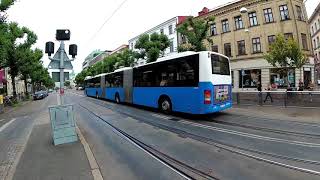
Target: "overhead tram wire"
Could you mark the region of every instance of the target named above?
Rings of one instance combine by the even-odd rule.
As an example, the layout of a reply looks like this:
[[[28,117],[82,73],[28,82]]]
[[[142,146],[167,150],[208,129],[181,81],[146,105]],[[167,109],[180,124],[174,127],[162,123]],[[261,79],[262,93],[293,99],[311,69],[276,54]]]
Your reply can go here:
[[[94,39],[97,35],[102,29],[105,25],[105,24],[111,20],[113,16],[117,13],[118,9],[119,11],[120,9],[128,0],[125,0],[120,4],[119,5],[112,13],[104,22],[100,27],[91,38],[88,42],[89,44],[93,39],[94,41]]]

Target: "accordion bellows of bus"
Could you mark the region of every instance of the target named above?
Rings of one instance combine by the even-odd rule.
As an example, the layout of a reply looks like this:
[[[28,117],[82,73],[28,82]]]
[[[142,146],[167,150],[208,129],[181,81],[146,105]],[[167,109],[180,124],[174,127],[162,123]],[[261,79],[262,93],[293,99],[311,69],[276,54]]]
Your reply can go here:
[[[154,62],[134,67],[128,67],[116,70],[111,73],[100,74],[93,77],[87,77],[85,80],[85,94],[88,96],[116,101],[118,103],[124,102],[149,107],[157,108],[166,113],[173,111],[194,114],[207,114],[221,111],[232,107],[232,103],[230,63],[229,58],[221,54],[209,51],[195,52],[188,51],[161,58]]]

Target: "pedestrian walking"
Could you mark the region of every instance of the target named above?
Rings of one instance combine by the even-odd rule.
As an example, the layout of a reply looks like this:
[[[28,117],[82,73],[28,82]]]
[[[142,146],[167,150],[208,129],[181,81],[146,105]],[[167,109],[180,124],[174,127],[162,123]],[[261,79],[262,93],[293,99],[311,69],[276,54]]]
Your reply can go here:
[[[261,106],[262,104],[262,86],[260,82],[258,80],[257,84],[258,96],[258,101]]]
[[[298,91],[303,91],[304,84],[300,78],[299,80],[299,84]]]
[[[267,94],[265,98],[264,103],[268,100],[269,97],[271,101],[272,104],[273,102],[273,100],[270,92],[271,90],[271,86],[272,85],[268,84],[268,88],[265,90],[267,90]]]

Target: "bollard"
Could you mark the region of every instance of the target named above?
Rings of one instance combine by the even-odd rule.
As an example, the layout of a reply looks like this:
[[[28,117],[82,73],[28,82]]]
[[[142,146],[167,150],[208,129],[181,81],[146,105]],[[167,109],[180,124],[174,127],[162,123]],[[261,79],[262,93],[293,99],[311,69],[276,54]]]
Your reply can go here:
[[[0,95],[0,113],[3,113],[4,111],[4,106],[3,99],[3,95]]]
[[[239,106],[240,102],[240,96],[238,91],[236,94],[237,103]]]

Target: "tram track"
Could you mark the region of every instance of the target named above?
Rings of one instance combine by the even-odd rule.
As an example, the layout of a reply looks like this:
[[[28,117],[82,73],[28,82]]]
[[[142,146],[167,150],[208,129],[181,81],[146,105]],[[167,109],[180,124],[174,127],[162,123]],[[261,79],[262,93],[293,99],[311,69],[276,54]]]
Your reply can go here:
[[[205,137],[195,134],[179,129],[161,124],[159,123],[153,122],[146,120],[149,118],[143,118],[140,116],[133,115],[119,110],[119,109],[102,106],[101,104],[90,101],[95,104],[111,110],[115,111],[120,114],[131,117],[138,120],[150,125],[178,134],[184,137],[188,137],[195,140],[202,142],[206,144],[215,146],[216,147],[227,151],[233,153],[247,157],[253,159],[282,167],[287,168],[306,173],[320,176],[320,171],[299,167],[273,160],[262,157],[260,156],[267,156],[271,158],[276,158],[286,160],[312,165],[320,165],[320,161],[315,161],[304,159],[275,154],[252,149],[246,148],[241,147],[215,140],[211,138]]]
[[[306,133],[298,132],[294,131],[290,131],[278,129],[269,128],[265,127],[260,127],[251,125],[243,124],[236,123],[228,121],[223,121],[214,119],[210,119],[210,122],[226,125],[240,127],[254,130],[258,130],[262,131],[275,133],[279,134],[290,135],[294,135],[297,137],[304,137],[312,139],[320,139],[320,134]]]
[[[135,138],[124,131],[115,126],[98,115],[86,107],[80,104],[79,105],[79,106],[86,110],[94,116],[105,123],[111,128],[112,128],[114,132],[143,151],[157,160],[184,178],[189,180],[194,179],[205,179],[209,179],[216,180],[219,178],[212,176],[212,175],[198,169],[192,167],[160,151],[141,141]]]

